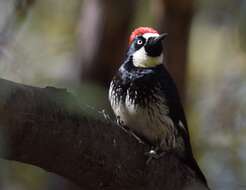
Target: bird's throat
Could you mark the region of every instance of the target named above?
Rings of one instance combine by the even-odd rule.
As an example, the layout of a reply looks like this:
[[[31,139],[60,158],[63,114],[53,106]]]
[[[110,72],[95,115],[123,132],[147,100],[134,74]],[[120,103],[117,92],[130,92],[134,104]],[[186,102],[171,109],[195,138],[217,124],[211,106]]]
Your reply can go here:
[[[151,57],[146,54],[146,52],[139,51],[135,53],[134,53],[132,58],[133,64],[135,67],[148,68],[157,66],[161,64],[162,64],[163,57],[162,53],[160,56],[155,57]]]

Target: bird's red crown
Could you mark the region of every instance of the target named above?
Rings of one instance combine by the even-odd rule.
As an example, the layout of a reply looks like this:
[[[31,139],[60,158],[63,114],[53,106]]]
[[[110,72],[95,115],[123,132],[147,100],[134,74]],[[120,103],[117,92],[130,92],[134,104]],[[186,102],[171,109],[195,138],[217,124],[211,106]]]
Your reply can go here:
[[[138,27],[140,28],[136,28],[131,34],[129,40],[129,44],[131,44],[135,37],[141,35],[145,34],[146,33],[152,33],[159,34],[156,30],[150,27]]]

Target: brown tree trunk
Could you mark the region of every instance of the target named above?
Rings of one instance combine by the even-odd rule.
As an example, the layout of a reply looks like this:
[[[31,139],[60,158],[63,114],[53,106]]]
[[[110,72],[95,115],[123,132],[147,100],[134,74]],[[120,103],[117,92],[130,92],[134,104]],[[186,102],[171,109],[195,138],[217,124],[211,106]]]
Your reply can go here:
[[[185,99],[186,80],[187,72],[188,50],[189,37],[194,8],[193,7],[193,0],[161,0],[162,6],[164,10],[163,20],[161,22],[161,30],[166,32],[169,34],[166,47],[167,49],[167,64],[170,71],[177,84],[180,94],[182,100],[184,101]]]
[[[187,165],[174,154],[170,153],[157,160],[152,161],[146,166],[146,157],[144,154],[149,148],[145,145],[141,144],[112,123],[101,118],[89,116],[86,110],[82,110],[83,106],[79,104],[75,97],[63,89],[57,89],[52,87],[44,88],[40,88],[23,85],[0,79],[0,130],[3,134],[8,150],[4,155],[0,151],[0,157],[21,162],[35,165],[49,171],[65,177],[84,189],[103,190],[126,190],[124,189],[135,190],[195,190],[208,189],[191,168]]]
[[[79,55],[80,53],[79,61],[81,68],[81,81],[92,81],[103,85],[108,86],[111,79],[116,69],[121,63],[127,43],[127,38],[129,34],[129,28],[134,16],[137,1],[127,0],[85,0],[83,7],[81,21],[80,26]]]

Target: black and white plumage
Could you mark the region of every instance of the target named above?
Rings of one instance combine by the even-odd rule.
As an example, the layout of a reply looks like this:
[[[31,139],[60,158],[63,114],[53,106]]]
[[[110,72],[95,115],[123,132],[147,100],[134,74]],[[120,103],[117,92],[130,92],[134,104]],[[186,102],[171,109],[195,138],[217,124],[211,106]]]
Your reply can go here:
[[[125,61],[121,66],[111,82],[109,92],[109,99],[113,110],[120,123],[125,126],[145,142],[156,147],[163,152],[172,151],[178,154],[181,159],[195,171],[202,181],[206,183],[206,180],[193,157],[185,115],[183,109],[174,80],[173,80],[165,67],[162,63],[162,59],[163,55],[161,42],[165,35],[159,35],[154,29],[142,28],[135,30],[133,34]]]

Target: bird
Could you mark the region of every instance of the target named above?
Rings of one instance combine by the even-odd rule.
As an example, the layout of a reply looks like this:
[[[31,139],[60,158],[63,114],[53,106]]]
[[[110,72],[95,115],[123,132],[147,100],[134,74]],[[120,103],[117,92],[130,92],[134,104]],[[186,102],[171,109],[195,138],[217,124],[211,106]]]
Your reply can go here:
[[[189,166],[194,171],[201,181],[207,184],[206,179],[193,156],[185,113],[182,105],[176,85],[167,68],[163,61],[164,54],[162,41],[167,37],[167,33],[158,34],[160,33],[152,27],[137,27],[131,34],[129,38],[129,44],[125,58],[123,62],[111,81],[108,95],[111,107],[117,119],[117,123],[145,143],[151,145],[151,149],[148,154],[155,158],[160,158],[164,154],[168,152],[173,152]]]

